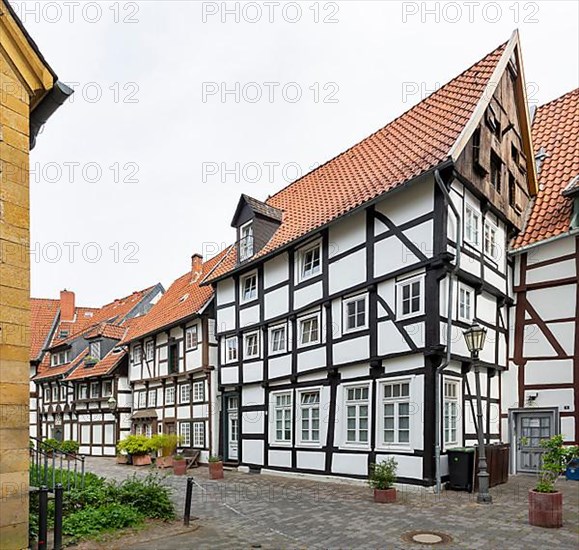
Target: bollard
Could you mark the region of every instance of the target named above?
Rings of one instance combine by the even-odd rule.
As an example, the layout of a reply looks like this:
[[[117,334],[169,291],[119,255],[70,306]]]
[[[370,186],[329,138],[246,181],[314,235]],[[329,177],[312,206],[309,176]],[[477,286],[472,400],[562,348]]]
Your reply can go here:
[[[60,483],[55,486],[55,491],[54,526],[54,550],[61,550],[62,546],[62,532],[63,510],[63,487]]]
[[[192,499],[192,495],[193,485],[194,481],[192,477],[187,477],[187,483],[186,494],[184,516],[184,525],[189,527],[190,520]]]
[[[39,488],[39,515],[38,538],[38,550],[46,550],[47,548],[48,515],[48,488],[44,485]]]

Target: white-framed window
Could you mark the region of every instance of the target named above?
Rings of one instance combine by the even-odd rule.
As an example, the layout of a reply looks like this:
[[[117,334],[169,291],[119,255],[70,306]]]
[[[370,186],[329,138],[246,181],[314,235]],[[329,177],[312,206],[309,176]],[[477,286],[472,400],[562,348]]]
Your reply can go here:
[[[410,447],[411,441],[411,424],[410,379],[403,380],[389,381],[381,384],[380,388],[382,404],[381,433],[381,442],[386,446],[396,445],[406,447]]]
[[[185,337],[186,341],[186,350],[190,350],[197,349],[198,345],[198,325],[194,325],[194,326],[187,328]]]
[[[52,401],[54,402],[58,402],[59,398],[59,390],[57,385],[56,384],[52,386]]]
[[[100,397],[100,382],[92,382],[90,386],[90,397],[92,398],[96,398]]]
[[[318,313],[313,315],[299,319],[299,339],[300,345],[305,346],[315,344],[320,342],[320,325]]]
[[[179,403],[181,404],[185,404],[190,403],[191,394],[190,389],[190,385],[188,384],[181,384],[179,387]]]
[[[138,364],[142,362],[142,350],[141,345],[135,345],[133,352],[133,363]]]
[[[346,417],[346,426],[345,443],[351,445],[360,445],[367,446],[369,442],[369,385],[359,385],[355,386],[347,386],[344,388],[345,396],[345,405],[344,409]]]
[[[191,422],[179,422],[179,434],[181,437],[181,441],[180,445],[183,446],[187,446],[187,447],[191,446]]]
[[[320,390],[305,390],[298,393],[299,399],[300,424],[299,429],[300,438],[299,439],[302,444],[320,444]]]
[[[101,342],[99,341],[94,341],[89,343],[89,355],[94,358],[99,359],[101,358]]]
[[[237,361],[238,357],[238,338],[235,336],[226,339],[225,344],[225,363],[229,363]]]
[[[245,260],[253,256],[254,250],[253,224],[251,221],[241,226],[240,231],[239,254],[240,261]]]
[[[44,402],[50,402],[51,400],[51,391],[50,386],[44,388]]]
[[[152,437],[152,427],[151,423],[148,423],[144,425],[144,434],[148,437]]]
[[[205,448],[205,422],[193,422],[193,447],[201,448]]]
[[[461,284],[459,287],[458,300],[458,316],[460,320],[466,322],[471,323],[473,319],[474,315],[474,291],[471,289]]]
[[[79,398],[80,400],[87,399],[88,397],[88,386],[85,384],[81,384],[79,387]]]
[[[444,441],[445,445],[458,444],[458,433],[457,429],[458,421],[458,411],[459,385],[458,381],[445,379],[444,382]]]
[[[274,440],[278,443],[291,443],[292,439],[292,394],[288,392],[287,392],[273,394],[274,404],[273,402],[274,425]]]
[[[155,408],[157,405],[157,389],[150,389],[148,392],[148,407],[151,408]]]
[[[321,243],[318,242],[299,251],[299,280],[305,280],[315,276],[321,273]]]
[[[249,359],[259,357],[260,350],[259,349],[259,332],[252,332],[244,334],[244,359]]]
[[[250,302],[258,298],[257,283],[257,272],[253,272],[241,278],[240,282],[240,286],[241,302],[244,303]]]
[[[343,314],[344,332],[350,332],[363,329],[367,327],[368,308],[367,305],[367,295],[345,299],[343,303]]]
[[[278,325],[269,329],[269,338],[270,354],[284,353],[287,349],[287,329],[286,325]]]
[[[170,385],[172,386],[167,386],[165,389],[165,405],[174,405],[175,403],[175,386]]]
[[[484,231],[484,251],[487,256],[496,261],[499,257],[499,249],[497,241],[497,236],[498,228],[488,220],[485,220]]]
[[[58,354],[56,353],[52,353],[51,356],[51,366],[57,366],[58,362]]]
[[[51,366],[57,366],[70,362],[70,350],[66,350],[64,351],[53,353],[51,355]]]
[[[145,356],[147,361],[152,361],[154,358],[154,340],[150,340],[146,342],[145,347]]]
[[[143,409],[147,408],[146,407],[147,395],[145,391],[140,391],[139,394],[138,408]]]
[[[60,400],[65,402],[67,399],[67,388],[65,385],[61,385],[60,388]]]
[[[473,207],[467,204],[465,207],[464,234],[465,241],[477,247],[480,245],[480,229],[481,217],[479,212]]]
[[[107,380],[103,382],[103,397],[109,397],[112,395],[113,391],[113,383],[111,380]]]
[[[193,382],[192,386],[193,402],[201,402],[205,401],[205,381],[202,380],[200,381]]]
[[[398,318],[402,319],[424,314],[424,275],[420,275],[397,282],[398,300]]]

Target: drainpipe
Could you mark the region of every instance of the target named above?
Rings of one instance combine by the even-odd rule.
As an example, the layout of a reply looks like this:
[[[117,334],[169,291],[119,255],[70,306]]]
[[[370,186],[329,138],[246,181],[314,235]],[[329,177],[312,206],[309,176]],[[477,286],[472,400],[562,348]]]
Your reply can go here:
[[[445,206],[451,209],[456,219],[456,251],[455,264],[450,273],[448,278],[447,293],[447,319],[446,342],[446,356],[444,361],[437,368],[435,372],[435,456],[436,480],[436,493],[440,495],[441,489],[441,467],[440,462],[441,444],[440,440],[441,424],[441,403],[440,380],[442,372],[450,365],[451,355],[452,331],[453,299],[454,281],[460,266],[460,262],[462,242],[462,225],[460,213],[454,204],[451,198],[448,190],[437,169],[434,173],[435,179],[444,196]]]

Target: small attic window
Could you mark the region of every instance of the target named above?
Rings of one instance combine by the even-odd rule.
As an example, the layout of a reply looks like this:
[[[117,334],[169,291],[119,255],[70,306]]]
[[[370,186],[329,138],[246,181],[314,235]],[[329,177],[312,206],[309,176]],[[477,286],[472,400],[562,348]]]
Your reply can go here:
[[[120,347],[118,346],[114,348],[113,347],[112,353],[115,354],[121,353],[124,350]]]
[[[240,262],[241,261],[248,259],[253,256],[254,250],[253,222],[248,222],[240,228],[239,253]]]
[[[84,315],[85,318],[91,318],[93,317],[93,313],[91,312],[85,312]]]
[[[189,297],[189,293],[184,294],[179,300],[179,303],[181,303],[185,301]]]
[[[501,126],[499,118],[495,112],[492,107],[489,107],[486,114],[486,121],[487,125],[490,129],[494,136],[500,141],[502,136],[501,135]]]
[[[61,329],[59,332],[59,339],[63,339],[68,337],[69,335],[69,330],[67,329]]]

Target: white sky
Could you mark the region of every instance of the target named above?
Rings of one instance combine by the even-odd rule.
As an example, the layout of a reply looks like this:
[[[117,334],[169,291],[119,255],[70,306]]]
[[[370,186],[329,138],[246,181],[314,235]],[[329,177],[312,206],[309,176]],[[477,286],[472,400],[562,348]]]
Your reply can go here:
[[[191,253],[204,250],[206,256],[235,237],[230,222],[241,192],[263,199],[296,178],[297,166],[304,172],[343,151],[408,109],[436,86],[448,81],[509,38],[516,26],[520,29],[530,100],[542,104],[578,86],[578,3],[574,1],[428,2],[371,1],[299,2],[301,17],[294,2],[272,2],[265,4],[229,2],[230,15],[225,14],[222,2],[152,0],[136,2],[12,2],[62,82],[76,83],[74,101],[63,106],[47,124],[31,157],[32,293],[34,297],[55,297],[65,287],[76,292],[78,305],[95,306],[161,281],[166,287],[189,268]],[[239,103],[233,93],[221,98],[224,82],[229,90],[240,89]],[[291,102],[299,89],[302,99]],[[260,90],[263,99],[252,102]]]

